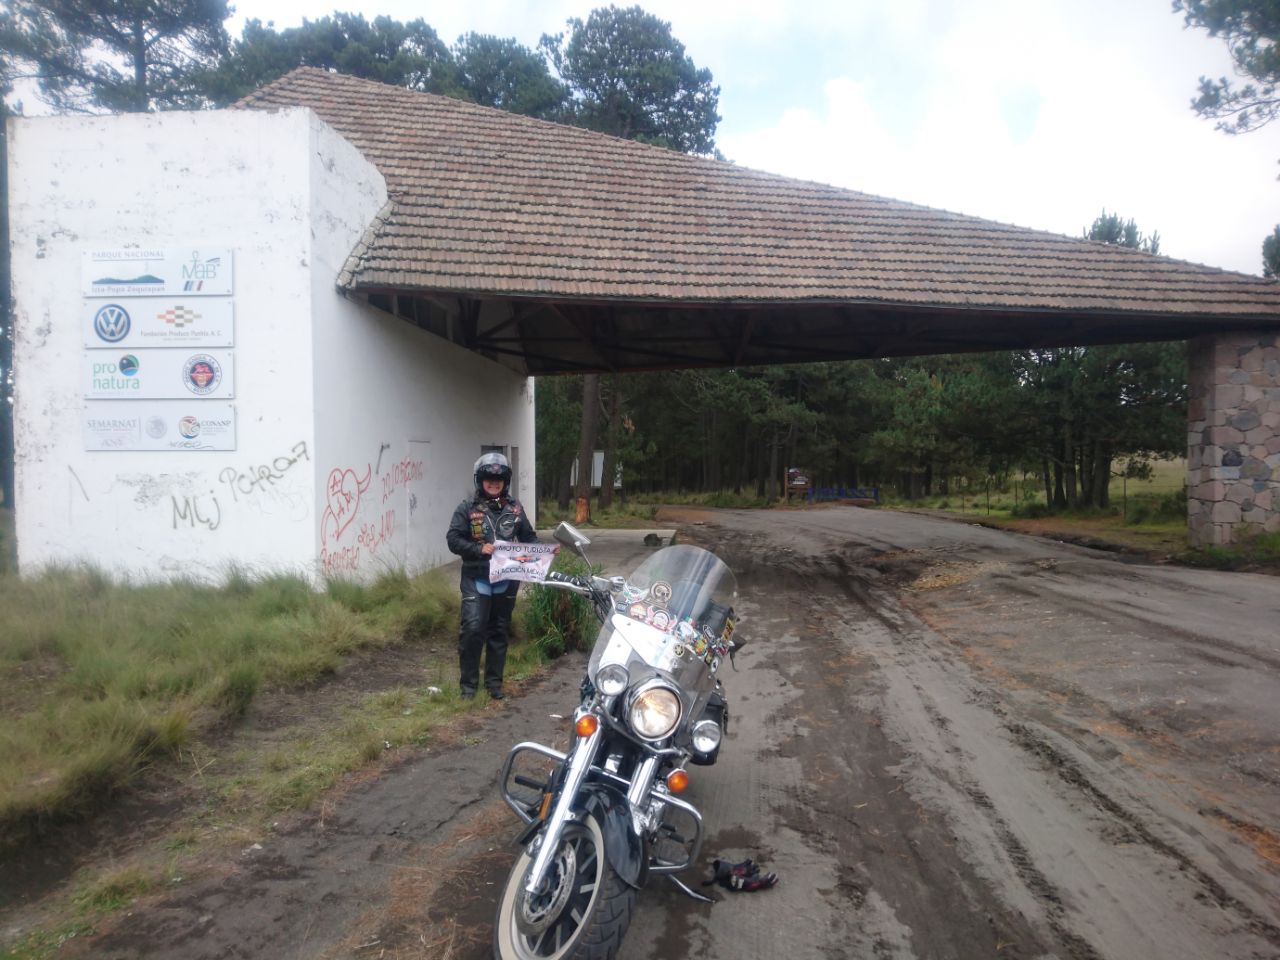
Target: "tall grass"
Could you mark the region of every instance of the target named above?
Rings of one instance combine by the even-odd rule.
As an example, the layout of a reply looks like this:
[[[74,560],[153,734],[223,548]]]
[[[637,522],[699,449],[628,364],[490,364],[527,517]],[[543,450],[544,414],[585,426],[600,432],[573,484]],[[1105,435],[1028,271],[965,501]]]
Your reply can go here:
[[[17,564],[16,541],[14,534],[14,517],[13,510],[8,507],[0,507],[0,576],[16,571]]]
[[[527,590],[527,600],[522,606],[521,631],[544,656],[554,658],[568,651],[585,649],[593,642],[599,625],[589,601],[583,596],[561,589],[549,587],[535,587]],[[553,569],[571,575],[584,574],[587,568],[580,559],[563,550],[553,564]]]
[[[255,580],[234,571],[222,588],[189,582],[133,586],[114,582],[95,569],[57,568],[31,580],[0,575],[0,697],[0,843],[12,841],[45,824],[84,813],[151,763],[175,753],[195,736],[241,716],[264,685],[307,683],[331,671],[351,652],[427,635],[456,621],[458,594],[442,571],[412,579],[394,572],[367,586],[337,580],[319,593],[300,577],[272,576]]]
[[[1180,558],[1190,565],[1214,569],[1230,570],[1266,569],[1273,572],[1280,568],[1280,533],[1268,533],[1245,538],[1239,542],[1225,547],[1204,547],[1190,550]]]

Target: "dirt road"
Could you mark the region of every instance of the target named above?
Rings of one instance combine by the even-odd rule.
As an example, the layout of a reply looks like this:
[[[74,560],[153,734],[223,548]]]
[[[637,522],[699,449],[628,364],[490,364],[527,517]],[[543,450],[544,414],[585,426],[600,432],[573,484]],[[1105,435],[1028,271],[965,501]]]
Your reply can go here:
[[[753,855],[781,875],[780,886],[763,894],[725,895],[714,908],[694,903],[663,882],[645,891],[622,960],[694,956],[736,958],[1280,958],[1280,579],[1125,563],[1111,555],[931,518],[850,508],[828,510],[711,513],[682,531],[719,551],[739,574],[748,647],[727,679],[733,712],[730,739],[715,768],[695,768],[691,794],[710,827],[705,857]],[[583,660],[571,657],[529,695],[494,706],[463,748],[420,757],[346,795],[166,899],[148,903],[69,955],[117,958],[485,957],[496,887],[510,861],[514,823],[493,795],[496,768],[511,741],[563,736]]]

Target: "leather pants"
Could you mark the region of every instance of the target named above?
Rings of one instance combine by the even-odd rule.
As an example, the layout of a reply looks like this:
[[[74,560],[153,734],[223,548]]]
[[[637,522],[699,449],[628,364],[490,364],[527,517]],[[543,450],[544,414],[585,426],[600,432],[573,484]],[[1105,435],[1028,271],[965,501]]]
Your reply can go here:
[[[516,588],[511,584],[503,595],[482,595],[475,589],[474,581],[464,578],[462,583],[461,620],[459,643],[460,687],[465,692],[475,692],[479,684],[479,672],[482,650],[485,658],[484,685],[488,691],[501,690],[508,642],[508,632],[516,598]]]

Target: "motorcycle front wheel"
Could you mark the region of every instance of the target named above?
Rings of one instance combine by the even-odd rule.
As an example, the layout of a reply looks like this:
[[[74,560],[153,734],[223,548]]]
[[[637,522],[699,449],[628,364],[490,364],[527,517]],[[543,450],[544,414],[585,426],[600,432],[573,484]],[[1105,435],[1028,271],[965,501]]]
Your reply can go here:
[[[630,923],[637,891],[622,881],[605,856],[602,831],[595,817],[587,816],[582,822],[567,825],[561,835],[560,846],[552,860],[542,890],[531,896],[522,889],[533,858],[523,850],[512,867],[499,902],[495,921],[494,952],[496,960],[613,960]]]

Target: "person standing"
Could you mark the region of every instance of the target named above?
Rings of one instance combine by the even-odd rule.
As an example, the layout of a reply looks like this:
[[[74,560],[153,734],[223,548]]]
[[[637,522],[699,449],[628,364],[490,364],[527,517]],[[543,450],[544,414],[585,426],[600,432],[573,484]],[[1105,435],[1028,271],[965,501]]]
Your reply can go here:
[[[464,698],[473,698],[478,690],[481,653],[485,658],[484,683],[492,699],[501,699],[509,628],[518,588],[515,581],[489,582],[489,563],[495,541],[537,542],[537,537],[521,504],[508,495],[512,472],[506,457],[495,452],[482,455],[473,467],[474,494],[462,501],[454,512],[446,537],[449,550],[462,558],[461,589],[461,617],[459,644],[460,688]]]

